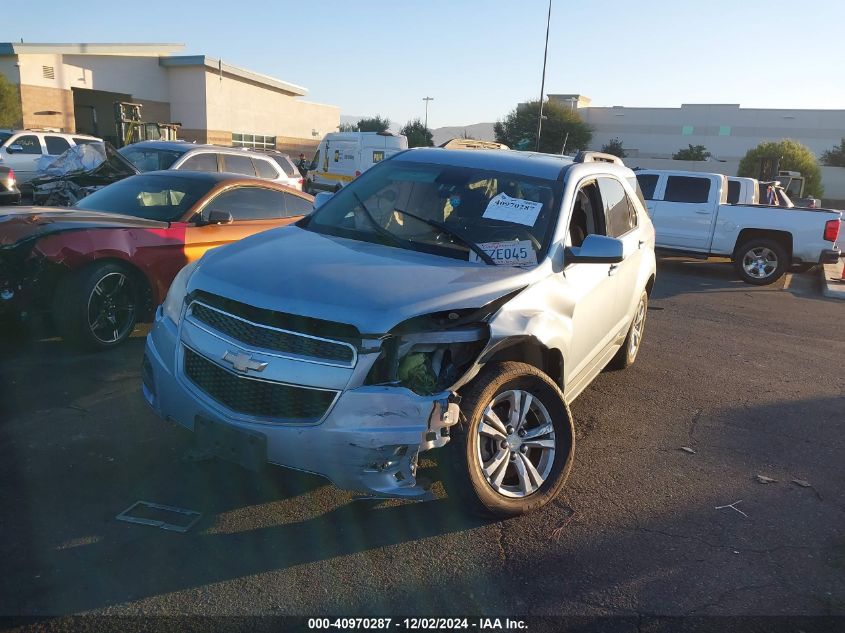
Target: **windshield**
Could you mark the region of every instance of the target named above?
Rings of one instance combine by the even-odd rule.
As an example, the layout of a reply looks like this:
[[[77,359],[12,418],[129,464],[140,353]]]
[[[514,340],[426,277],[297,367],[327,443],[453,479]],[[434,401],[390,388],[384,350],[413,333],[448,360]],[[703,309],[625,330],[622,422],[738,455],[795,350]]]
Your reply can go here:
[[[377,165],[344,188],[310,216],[305,225],[309,230],[473,261],[493,260],[496,265],[532,265],[541,260],[548,247],[560,207],[560,183],[517,175],[457,166],[386,161]],[[479,249],[490,257],[482,258]]]
[[[157,174],[135,176],[127,178],[96,191],[79,201],[74,208],[86,210],[106,212],[168,222],[178,220],[207,192],[215,185],[214,181],[202,179],[192,179],[186,176]]]
[[[137,167],[139,171],[144,172],[169,169],[174,162],[188,150],[160,149],[145,147],[136,147],[129,145],[118,150],[120,153]]]

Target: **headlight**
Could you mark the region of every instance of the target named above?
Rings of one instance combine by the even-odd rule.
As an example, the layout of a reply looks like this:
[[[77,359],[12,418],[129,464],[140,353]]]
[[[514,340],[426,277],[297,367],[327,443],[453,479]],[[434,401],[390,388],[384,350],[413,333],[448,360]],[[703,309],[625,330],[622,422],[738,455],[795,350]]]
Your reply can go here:
[[[164,315],[171,320],[174,324],[178,324],[180,317],[189,279],[199,264],[199,260],[182,268],[173,280],[162,307]]]

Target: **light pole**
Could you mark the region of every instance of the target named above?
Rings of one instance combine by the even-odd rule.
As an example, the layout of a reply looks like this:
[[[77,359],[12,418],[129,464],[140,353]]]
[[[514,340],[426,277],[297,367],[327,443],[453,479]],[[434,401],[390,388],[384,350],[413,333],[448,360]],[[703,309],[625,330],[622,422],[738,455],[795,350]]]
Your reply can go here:
[[[425,103],[425,123],[424,125],[426,130],[428,129],[427,126],[428,109],[429,103],[430,101],[434,100],[434,98],[427,96],[422,99]]]
[[[542,73],[540,97],[539,111],[537,128],[536,151],[539,152],[540,148],[540,138],[542,126],[544,98],[544,87],[546,71],[546,66],[548,47],[548,43],[550,23],[550,19],[552,4],[552,0],[549,0],[549,6],[547,20],[547,27],[545,43],[543,69]]]

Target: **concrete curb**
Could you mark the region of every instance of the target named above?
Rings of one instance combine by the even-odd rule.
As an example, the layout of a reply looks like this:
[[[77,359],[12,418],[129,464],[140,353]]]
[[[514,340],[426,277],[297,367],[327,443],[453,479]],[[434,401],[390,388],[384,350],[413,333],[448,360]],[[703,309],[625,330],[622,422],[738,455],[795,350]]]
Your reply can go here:
[[[822,291],[825,297],[845,300],[845,281],[838,281],[843,276],[843,264],[841,260],[840,263],[823,265],[820,269],[822,278]]]

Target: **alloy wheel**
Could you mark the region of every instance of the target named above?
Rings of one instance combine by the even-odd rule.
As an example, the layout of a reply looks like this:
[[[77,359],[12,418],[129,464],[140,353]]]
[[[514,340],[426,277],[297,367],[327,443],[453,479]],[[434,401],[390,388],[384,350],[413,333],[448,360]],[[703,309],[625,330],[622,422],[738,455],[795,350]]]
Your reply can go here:
[[[132,284],[125,273],[117,272],[111,272],[100,278],[93,288],[88,300],[87,312],[89,329],[92,335],[100,342],[106,344],[114,343],[122,339],[134,324],[135,300]]]

